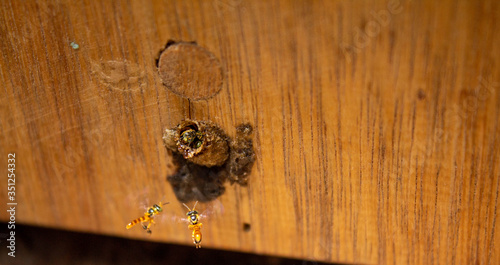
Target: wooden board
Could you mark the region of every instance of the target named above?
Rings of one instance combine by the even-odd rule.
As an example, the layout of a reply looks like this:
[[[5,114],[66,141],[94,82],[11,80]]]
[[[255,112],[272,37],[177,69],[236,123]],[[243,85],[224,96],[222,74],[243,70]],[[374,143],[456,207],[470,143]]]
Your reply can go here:
[[[149,240],[192,244],[187,225],[167,220],[156,225],[150,237],[138,228],[126,231],[125,224],[142,214],[142,199],[171,201],[164,211],[166,216],[184,216],[185,210],[175,197],[165,176],[174,172],[172,161],[162,142],[162,132],[185,118],[212,120],[233,137],[236,125],[249,121],[255,128],[253,139],[257,158],[247,187],[226,184],[226,193],[219,199],[225,214],[204,220],[202,246],[322,261],[374,264],[500,264],[499,200],[500,158],[500,3],[496,1],[270,1],[220,0],[202,1],[2,1],[0,11],[0,152],[4,177],[0,197],[2,202],[7,202],[7,153],[16,152],[16,222]],[[209,100],[193,101],[181,97],[162,85],[156,66],[157,56],[169,40],[195,42],[218,57],[225,77],[221,91]],[[2,221],[9,220],[5,211],[0,216]],[[78,43],[78,50],[69,43]]]

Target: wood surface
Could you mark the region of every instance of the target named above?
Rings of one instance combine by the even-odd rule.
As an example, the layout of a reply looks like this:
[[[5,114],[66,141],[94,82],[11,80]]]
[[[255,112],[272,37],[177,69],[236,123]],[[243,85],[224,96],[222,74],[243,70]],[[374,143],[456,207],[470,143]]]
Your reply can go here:
[[[8,152],[16,153],[16,222],[35,225],[148,240],[192,244],[187,224],[167,220],[156,224],[150,237],[137,227],[127,231],[124,225],[143,214],[142,202],[170,201],[163,215],[184,217],[185,209],[177,202],[166,177],[176,170],[162,142],[162,132],[186,118],[215,121],[232,137],[238,124],[253,123],[256,160],[247,187],[226,183],[226,193],[213,205],[224,212],[204,220],[202,247],[243,251],[321,261],[372,264],[500,264],[499,198],[500,150],[500,1],[408,1],[404,0],[350,1],[255,1],[239,0],[187,1],[10,1],[0,3],[0,147],[2,175],[6,175]],[[210,99],[194,101],[180,96],[162,85],[155,62],[168,40],[194,42],[212,53],[221,63],[225,80],[219,93]],[[6,176],[0,190],[0,201],[7,202]],[[0,221],[8,221],[5,211],[1,212]],[[201,211],[212,206],[199,205]],[[69,43],[79,44],[75,50]]]

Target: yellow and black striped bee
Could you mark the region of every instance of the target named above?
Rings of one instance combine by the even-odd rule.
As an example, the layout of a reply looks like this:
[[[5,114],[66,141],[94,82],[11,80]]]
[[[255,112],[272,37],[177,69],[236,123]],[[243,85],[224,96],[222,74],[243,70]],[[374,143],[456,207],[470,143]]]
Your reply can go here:
[[[161,201],[157,204],[152,205],[154,206],[149,207],[147,211],[144,214],[144,216],[138,218],[130,222],[126,227],[126,229],[130,229],[131,228],[140,222],[143,228],[147,233],[151,234],[150,226],[155,223],[153,219],[154,219],[155,216],[159,214],[163,211],[161,206],[168,204],[168,202],[164,204],[163,205]],[[143,223],[148,222],[147,226]]]
[[[190,224],[188,228],[193,231],[192,234],[193,243],[195,244],[196,248],[201,248],[202,233],[201,232],[202,223],[199,220],[199,215],[197,211],[195,210],[196,204],[199,202],[196,202],[192,210],[185,204],[184,205],[188,210],[189,211],[185,214],[188,216],[187,218]]]

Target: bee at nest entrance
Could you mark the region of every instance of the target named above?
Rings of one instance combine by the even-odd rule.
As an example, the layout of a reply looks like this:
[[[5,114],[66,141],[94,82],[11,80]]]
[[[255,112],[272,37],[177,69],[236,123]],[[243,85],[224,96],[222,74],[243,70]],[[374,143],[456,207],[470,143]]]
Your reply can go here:
[[[167,180],[171,185],[178,200],[182,202],[196,201],[207,202],[215,199],[224,193],[225,189],[224,184],[228,179],[231,184],[247,185],[247,179],[255,160],[255,156],[251,136],[253,129],[250,124],[243,124],[236,127],[236,135],[233,140],[225,134],[223,130],[213,123],[208,121],[184,120],[178,125],[170,129],[165,130],[163,137],[165,147],[172,152],[173,161],[177,168],[177,172],[172,175],[167,176]]]

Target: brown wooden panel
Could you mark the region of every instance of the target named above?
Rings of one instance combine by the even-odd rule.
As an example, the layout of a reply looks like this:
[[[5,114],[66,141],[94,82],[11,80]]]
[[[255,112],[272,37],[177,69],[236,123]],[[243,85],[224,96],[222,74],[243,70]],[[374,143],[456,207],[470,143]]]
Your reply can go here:
[[[203,246],[324,261],[375,264],[500,264],[498,209],[500,169],[500,26],[498,1],[277,1],[218,0],[214,1],[2,1],[0,11],[0,139],[1,169],[7,168],[7,153],[16,152],[16,222],[141,239],[192,244],[187,225],[167,220],[156,225],[150,238],[140,229],[125,230],[125,224],[142,214],[141,200],[170,200],[165,216],[184,216],[183,206],[177,201],[165,176],[174,172],[172,161],[162,142],[162,132],[185,118],[212,120],[234,137],[236,125],[247,121],[255,126],[254,143],[257,158],[247,187],[226,184],[226,193],[219,199],[225,214],[203,220]],[[195,42],[215,55],[221,63],[225,78],[221,92],[209,99],[197,101],[186,100],[163,86],[156,68],[156,57],[169,40]],[[0,192],[1,202],[8,201],[6,184]],[[0,220],[9,220],[4,211]],[[244,232],[244,223],[252,227]],[[75,50],[69,43],[79,44]]]

